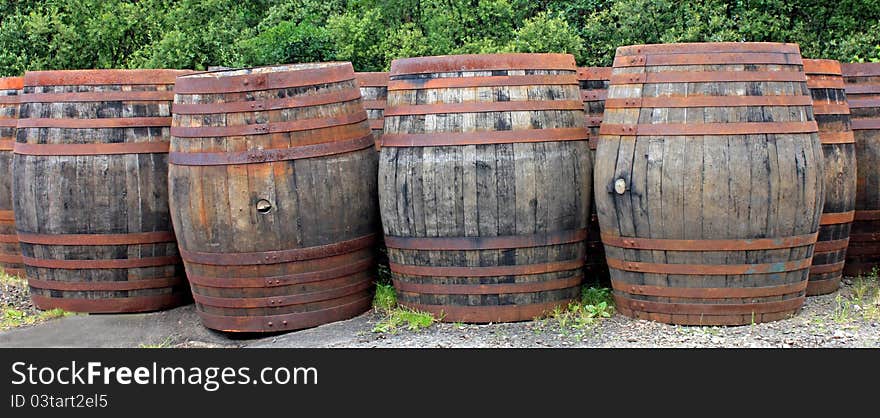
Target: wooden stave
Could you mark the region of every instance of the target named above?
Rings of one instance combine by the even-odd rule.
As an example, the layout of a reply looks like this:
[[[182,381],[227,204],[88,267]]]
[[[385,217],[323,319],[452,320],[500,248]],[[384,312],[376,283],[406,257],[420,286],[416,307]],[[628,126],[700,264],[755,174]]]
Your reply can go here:
[[[556,291],[556,295],[520,293],[494,293],[493,286],[499,289],[506,280],[519,283],[579,280],[580,267],[558,272],[526,275],[469,277],[460,275],[440,276],[404,274],[394,270],[394,263],[413,264],[420,258],[429,265],[459,266],[463,264],[472,265],[468,260],[487,259],[486,266],[496,266],[501,252],[506,251],[518,260],[529,259],[532,249],[526,248],[497,249],[423,250],[389,248],[389,258],[392,262],[392,276],[398,288],[398,300],[402,305],[432,313],[446,321],[489,322],[530,320],[558,306],[563,306],[577,296],[578,286],[570,286]],[[503,90],[512,86],[522,86],[519,82],[508,84],[504,77],[522,77],[525,72],[501,70],[492,62],[493,56],[479,57],[481,64],[496,71],[476,72],[471,56],[458,57],[444,57],[440,70],[452,68],[463,60],[469,63],[461,67],[473,70],[448,78],[436,78],[425,64],[407,60],[414,72],[403,71],[393,64],[389,84],[400,84],[399,80],[420,81],[412,86],[422,90],[435,90],[440,94],[459,92],[469,87],[429,87],[437,85],[424,81],[433,80],[471,80],[463,84],[475,83],[483,88]],[[447,167],[438,170],[455,170],[465,152],[476,161],[484,161],[475,153],[513,152],[514,146],[521,152],[534,145],[504,143],[489,145],[418,146],[414,147],[390,146],[387,141],[381,152],[380,173],[380,184],[386,180],[383,176],[390,174],[391,161],[401,160],[405,164],[432,164],[433,156],[422,158],[422,154],[449,153],[448,158],[456,161]],[[551,250],[563,255],[556,260],[575,260],[578,265],[583,263],[584,249],[582,239],[577,242],[541,247],[541,251]],[[455,294],[429,294],[405,291],[400,285],[417,286],[421,283],[452,283],[458,287]],[[564,150],[588,157],[588,146],[585,135],[580,141],[570,141],[578,145],[543,142],[547,147],[555,147],[553,152],[558,154]],[[390,116],[386,113],[385,134],[409,131],[400,125],[407,116]],[[407,99],[400,92],[401,88],[389,89],[389,109],[397,104],[423,103]],[[386,208],[388,202],[383,201],[383,223],[392,222],[394,226],[385,226],[386,236],[398,234],[397,222]],[[565,95],[579,100],[580,96],[573,87],[576,80],[572,79]],[[388,188],[380,187],[380,200],[392,194],[393,185]],[[481,231],[478,236],[510,235],[496,231]],[[543,68],[537,62],[517,64],[525,68]],[[571,64],[563,73],[575,76],[575,68]],[[588,215],[584,210],[582,224],[578,228],[585,228]],[[431,57],[424,62],[437,64],[439,58]],[[457,233],[442,236],[463,236]],[[514,61],[524,58],[521,53]],[[492,77],[484,80],[480,82],[480,77]],[[555,286],[545,282],[542,286]],[[478,268],[473,270],[473,275],[478,273]],[[494,85],[507,87],[490,87]]]
[[[599,185],[597,190],[601,190],[606,185],[600,185],[613,176],[613,167],[603,162],[603,158],[609,158],[613,161],[617,161],[617,152],[615,147],[613,150],[606,146],[604,151],[602,144],[609,141],[600,141],[597,162],[597,175],[596,179]],[[627,91],[617,89],[626,89],[627,85],[619,84],[615,85],[615,80],[623,81],[623,83],[634,83],[625,75],[632,74],[638,74],[642,67],[634,66],[630,64],[623,68],[625,69],[615,68],[612,78],[612,85],[609,93],[609,97],[621,98],[621,92]],[[639,313],[638,310],[625,308],[620,311],[630,316],[644,317],[650,319],[673,323],[692,324],[697,324],[697,322],[690,319],[686,315],[678,317],[675,315],[666,315]],[[612,257],[618,258],[626,255],[627,259],[637,260],[647,256],[649,261],[653,256],[653,252],[646,250],[623,250],[615,248],[609,248],[606,244],[606,254]],[[648,50],[656,49],[665,54],[671,54],[670,48],[679,48],[684,55],[688,53],[686,48],[695,46],[701,47],[710,48],[716,51],[721,51],[727,46],[723,45],[711,44],[685,44],[683,49],[681,45],[671,45],[647,46]],[[685,71],[698,71],[707,69],[689,65],[679,65],[688,62],[692,59],[675,57],[674,61],[678,61],[675,66],[657,68],[654,70],[666,70],[668,74],[674,72],[674,70]],[[609,208],[601,198],[596,201],[603,203],[604,207],[599,210],[600,223],[603,225],[603,231],[608,230],[616,230],[616,225],[608,212]],[[798,309],[788,309],[783,312],[759,312],[756,321],[781,319],[795,313]],[[742,315],[733,315],[734,318],[729,318],[724,315],[714,318],[719,325],[731,325],[749,323],[752,319]],[[629,110],[618,111],[610,110],[607,105],[604,117],[605,123],[622,123],[625,119],[620,114]],[[629,273],[618,271],[612,268],[612,279],[620,281],[622,276],[629,280],[636,282],[644,279],[636,273]],[[709,67],[709,69],[716,71],[742,71],[743,65],[747,65],[747,61],[737,63],[727,66]],[[747,45],[737,44],[733,48],[759,49],[772,48],[772,45]],[[630,295],[615,288],[615,293],[616,297],[621,298],[630,297],[636,300],[647,299],[636,295]],[[775,70],[792,68],[795,70],[799,69],[797,64],[786,64],[766,67]],[[657,95],[659,84],[645,84],[643,88],[654,91],[653,95]],[[642,46],[636,46],[623,48],[634,55],[636,54],[635,50],[641,49]],[[686,253],[671,252],[661,253],[659,254],[669,254],[675,257],[684,257]],[[810,253],[813,246],[804,246],[798,251],[802,253]],[[801,269],[801,271],[793,274],[799,274],[805,277],[801,280],[806,280],[806,269]],[[786,57],[779,61],[797,62],[797,59]],[[800,95],[807,94],[805,83],[802,84]],[[614,140],[617,145],[619,136],[608,137],[603,135],[603,138],[608,138]],[[645,136],[641,139],[646,143],[654,138],[649,136]],[[787,280],[795,282],[802,279],[795,277],[788,277]],[[608,192],[613,193],[613,185],[607,184]],[[667,85],[663,88],[668,88],[675,89],[677,86]],[[693,302],[696,304],[704,302],[696,298]],[[765,280],[775,274],[770,274],[761,278]],[[711,325],[713,321],[709,321],[701,323],[705,325]],[[797,298],[798,294],[788,295],[792,298]],[[815,220],[816,226],[818,229],[818,215]],[[760,60],[767,60],[767,56],[762,56]],[[684,81],[691,77],[679,77]],[[676,281],[683,280],[683,278],[675,277]],[[698,147],[702,148],[705,145],[698,143]],[[637,53],[643,54],[647,51],[643,50]],[[671,81],[671,83],[681,83],[681,81]],[[597,199],[602,193],[597,191]],[[660,280],[658,278],[651,277],[651,280]],[[818,140],[816,146],[808,146],[811,148],[817,148]],[[705,73],[689,73],[700,75]],[[648,148],[642,148],[646,153]],[[785,274],[782,276],[789,276],[792,274]],[[623,162],[629,164],[627,159]],[[664,74],[662,73],[649,73],[652,74]],[[801,113],[806,114],[806,109]],[[635,149],[630,144],[628,147]],[[640,174],[641,178],[646,174]],[[681,74],[688,74],[683,71]],[[632,228],[632,226],[627,226],[627,228]],[[736,73],[727,73],[732,75]],[[640,152],[635,151],[637,155]],[[725,275],[720,277],[724,279]],[[634,77],[638,79],[642,77]]]
[[[12,167],[13,157],[12,146],[15,140],[15,126],[0,126],[0,268],[7,274],[17,276],[23,276],[23,265],[20,260],[21,252],[15,230],[15,224],[13,211],[12,188],[13,171]],[[13,125],[18,116],[18,103],[23,85],[23,77],[0,78],[0,98],[5,99],[0,105],[0,116],[5,120],[10,120]]]
[[[372,242],[348,249],[339,254],[330,253],[314,258],[257,265],[241,264],[212,265],[204,260],[184,258],[198,313],[206,327],[227,332],[270,332],[295,330],[350,318],[369,309],[375,272],[374,250]],[[252,193],[272,187],[273,213],[280,217],[292,216],[291,209],[285,209],[285,215],[277,215],[280,206],[316,205],[315,201],[303,203],[296,194],[274,195],[274,189],[292,188],[295,173],[323,173],[318,165],[311,171],[312,164],[321,164],[325,167],[340,167],[350,173],[375,171],[375,154],[370,140],[369,148],[302,159],[285,159],[263,163],[257,162],[239,165],[193,166],[172,164],[169,174],[172,201],[185,201],[184,187],[193,188],[192,179],[218,177],[221,172],[228,188],[234,188],[226,178],[226,172],[244,172],[256,177],[268,172],[274,180],[264,176],[253,185],[243,185]],[[220,238],[235,236],[237,241],[259,241],[255,235],[259,232],[273,235],[264,247],[224,241],[220,249],[207,247],[207,241],[189,226],[181,226],[181,249],[217,253],[219,260],[239,253],[314,247],[321,239],[327,244],[377,229],[378,210],[373,208],[378,202],[371,201],[355,207],[344,218],[353,218],[358,207],[364,207],[365,221],[351,226],[352,231],[333,232],[334,236],[300,236],[290,232],[291,240],[303,239],[302,245],[291,245],[277,237],[278,231],[262,227],[249,232],[231,223],[229,229],[219,221],[220,213],[231,213],[232,208],[218,209],[208,215],[219,218],[206,221],[209,229],[228,229]],[[246,139],[252,148],[304,148],[295,146],[298,141],[336,143],[344,127],[331,126],[327,128],[285,133],[224,138],[188,138],[172,137],[172,152],[181,154],[225,151],[227,143],[230,151],[243,151],[249,148],[241,140]],[[289,97],[303,97],[330,90],[358,91],[350,64],[341,64],[342,81],[292,88],[266,88],[260,91],[203,94],[193,93],[176,95],[175,103],[253,100],[273,97],[282,92]],[[257,120],[250,115],[262,115],[263,119],[290,120],[327,113],[330,107],[349,115],[363,110],[359,94],[357,100],[293,109],[289,108],[257,113],[226,114],[222,116],[241,125]],[[357,187],[350,193],[352,200],[359,196],[366,200],[375,195],[375,181],[362,181],[356,186],[343,186],[344,180],[337,175],[330,180],[340,190]],[[200,125],[196,117],[174,114],[174,126]],[[368,123],[364,120],[351,125],[350,131],[360,136],[370,136]],[[295,80],[295,72],[280,68],[266,77]],[[173,209],[172,214],[176,226],[193,217],[182,210]],[[316,272],[356,266],[357,271],[346,271],[309,279]],[[247,218],[257,216],[253,204],[235,204],[248,213]],[[202,199],[218,201],[206,192]],[[312,294],[315,300],[302,300],[305,294]],[[316,194],[329,191],[310,187]],[[296,222],[318,224],[293,217]],[[376,178],[367,174],[357,178]],[[278,175],[287,180],[278,182]],[[317,205],[311,210],[320,213]]]
[[[819,127],[819,135],[825,159],[825,201],[823,207],[823,215],[855,211],[856,169],[855,143],[829,143],[825,141],[825,133],[852,133],[842,74],[839,62],[832,60],[805,60],[804,67],[808,86],[814,101],[814,114]],[[820,250],[821,243],[848,240],[852,221],[830,223],[822,219],[820,223],[820,228],[813,260],[813,266],[837,265],[844,262],[846,257],[846,242],[842,242],[843,247],[835,246],[834,250]],[[843,274],[843,264],[829,271],[811,272],[806,292],[807,296],[815,296],[831,293],[837,290]],[[844,107],[844,109],[822,112],[815,105],[829,104]],[[826,86],[837,86],[832,88]]]
[[[51,264],[77,264],[82,268],[25,266],[35,306],[44,309],[60,308],[74,311],[100,313],[153,311],[171,308],[189,302],[189,293],[172,235],[170,239],[138,241],[126,244],[100,243],[46,243],[38,244],[22,242],[21,247],[27,265],[29,259]],[[157,99],[145,101],[138,97],[126,100],[128,91],[135,97],[141,92],[170,90],[176,76],[187,72],[175,70],[72,70],[27,72],[24,78],[23,97],[30,97],[21,104],[21,121],[47,121],[60,125],[59,121],[112,120],[113,113],[122,122],[166,112],[170,118],[170,100]],[[78,157],[50,152],[45,155],[27,155],[15,152],[15,164],[33,176],[34,170],[52,170],[75,162],[90,165],[83,174],[98,172],[100,163],[124,172],[136,172],[145,179],[132,187],[158,196],[145,205],[141,202],[127,202],[147,208],[140,219],[128,219],[141,225],[98,225],[99,231],[90,232],[88,227],[78,224],[79,216],[61,222],[58,217],[79,209],[88,212],[101,190],[106,192],[108,201],[112,201],[110,188],[121,185],[106,181],[106,190],[98,187],[90,197],[74,198],[76,185],[64,186],[53,182],[56,178],[50,175],[29,179],[25,173],[15,177],[16,188],[27,188],[29,182],[43,182],[58,190],[68,190],[67,194],[54,200],[76,208],[79,200],[81,208],[50,212],[42,219],[28,211],[16,211],[18,233],[40,233],[61,237],[67,234],[86,234],[97,238],[101,233],[150,232],[171,232],[166,199],[162,196],[168,157],[158,150],[147,154],[130,154],[122,150],[116,155],[99,155],[93,152]],[[76,152],[83,148],[101,148],[100,141],[92,142],[96,136],[106,142],[119,141],[118,149],[140,141],[161,143],[168,135],[168,126],[140,127],[133,123],[101,123],[95,128],[41,128],[36,124],[19,128],[15,148],[25,144],[35,149],[42,147]],[[168,285],[146,286],[131,290],[110,290],[121,281],[141,285],[156,278],[174,278]],[[79,290],[57,290],[53,288],[76,282],[90,284]],[[110,210],[109,219],[128,211],[128,206],[123,205]],[[112,264],[135,264],[155,259],[149,266],[120,268]],[[52,97],[61,92],[62,101],[41,101],[41,93]],[[23,197],[16,196],[16,207],[22,207],[30,194],[22,192]],[[68,118],[67,111],[80,112],[85,118]],[[105,101],[99,92],[111,91],[112,100]],[[83,94],[92,96],[73,100],[62,99]],[[59,119],[44,119],[57,114],[66,115]],[[44,145],[49,140],[66,145]],[[126,179],[122,190],[125,194],[130,179]],[[44,141],[40,133],[49,130]],[[42,228],[48,222],[55,226]],[[53,260],[81,260],[66,262]]]
[[[859,123],[880,119],[880,108],[865,103],[865,101],[880,97],[880,67],[875,63],[843,63],[842,68],[847,98],[850,105],[851,118],[856,145],[856,152],[858,168],[856,207],[855,219],[851,227],[851,235],[856,239],[851,239],[847,252],[844,274],[850,276],[869,274],[880,262],[880,240],[875,238],[863,239],[880,231],[880,223],[874,215],[880,209],[879,194],[873,191],[878,176],[875,172],[877,154],[880,155],[880,129],[867,129],[859,127]]]

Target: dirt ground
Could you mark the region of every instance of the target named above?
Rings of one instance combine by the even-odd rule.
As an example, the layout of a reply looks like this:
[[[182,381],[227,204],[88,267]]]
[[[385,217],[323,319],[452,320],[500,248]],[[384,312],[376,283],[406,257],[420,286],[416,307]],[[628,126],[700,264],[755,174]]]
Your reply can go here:
[[[375,332],[374,327],[386,317],[374,310],[353,319],[295,332],[273,335],[233,335],[214,332],[202,327],[192,305],[157,313],[121,315],[73,315],[0,331],[0,347],[343,347],[380,348],[403,347],[712,347],[880,347],[880,302],[875,281],[867,294],[862,284],[846,280],[838,293],[808,298],[803,310],[792,318],[776,322],[735,327],[714,327],[676,326],[632,319],[616,314],[579,328],[552,318],[518,323],[478,325],[439,323],[417,331]]]

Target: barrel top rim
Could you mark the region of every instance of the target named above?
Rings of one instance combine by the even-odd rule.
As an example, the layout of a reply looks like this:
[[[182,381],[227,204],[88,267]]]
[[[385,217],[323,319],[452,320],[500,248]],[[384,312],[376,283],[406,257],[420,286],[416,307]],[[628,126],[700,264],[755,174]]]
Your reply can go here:
[[[623,56],[665,54],[689,54],[718,53],[764,53],[801,54],[798,43],[754,42],[683,42],[681,43],[643,44],[622,46],[617,48],[616,55]]]
[[[880,76],[880,62],[873,63],[841,63],[841,65],[843,76],[848,77],[875,76]]]
[[[192,73],[192,70],[167,69],[88,69],[84,70],[65,70],[27,71],[24,76],[24,86],[84,85],[129,85],[174,84],[176,77]]]
[[[842,74],[841,64],[839,61],[830,59],[807,59],[803,59],[804,72],[809,75],[814,74],[832,75],[841,76]]]
[[[15,90],[19,90],[23,88],[24,82],[24,78],[19,76],[20,77],[4,77],[0,78],[0,89]]]
[[[360,87],[385,87],[388,85],[389,73],[387,72],[356,72],[355,75]]]
[[[330,62],[278,64],[262,66],[233,68],[194,72],[180,76],[177,78],[190,80],[197,79],[230,77],[247,76],[254,76],[262,74],[293,73],[325,69],[344,67],[351,67],[354,73],[351,62],[341,61],[332,61]]]
[[[588,67],[577,67],[577,73],[579,80],[610,80],[611,72],[612,74],[613,67],[590,66]]]
[[[564,70],[577,71],[574,55],[569,54],[551,53],[506,53],[504,54],[486,54],[446,55],[397,59],[392,61],[389,76],[466,71],[515,70],[537,69],[548,70]]]

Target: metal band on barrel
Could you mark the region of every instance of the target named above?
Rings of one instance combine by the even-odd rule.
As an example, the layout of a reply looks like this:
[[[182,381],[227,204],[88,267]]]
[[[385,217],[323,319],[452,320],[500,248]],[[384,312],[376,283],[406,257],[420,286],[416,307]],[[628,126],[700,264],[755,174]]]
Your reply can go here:
[[[838,76],[835,77],[831,76],[812,76],[807,73],[807,87],[810,89],[830,89],[845,90],[845,84],[842,77]]]
[[[18,128],[53,128],[86,129],[121,128],[150,127],[166,127],[171,125],[172,117],[133,117],[129,118],[104,118],[82,119],[60,118],[24,118],[18,120]]]
[[[506,70],[570,70],[575,78],[576,65],[573,56],[569,54],[559,54],[547,53],[533,54],[510,53],[504,54],[467,55],[422,57],[393,60],[389,75],[393,77],[408,74],[443,73],[448,72]]]
[[[605,109],[626,108],[676,108],[699,107],[733,107],[756,106],[809,106],[813,104],[812,97],[804,95],[796,96],[684,96],[625,98],[606,99],[605,104]]]
[[[17,264],[22,264],[22,256],[20,255],[0,254],[0,263]]]
[[[880,98],[871,99],[869,98],[847,98],[847,104],[850,109],[865,108],[876,108],[880,107]]]
[[[351,88],[312,95],[261,100],[231,102],[221,103],[173,103],[172,110],[174,114],[189,115],[215,114],[249,112],[290,109],[352,101],[362,97],[357,89]]]
[[[383,117],[437,114],[468,113],[499,112],[526,111],[583,110],[583,101],[561,100],[535,100],[533,101],[513,101],[479,102],[447,103],[412,105],[399,105],[386,108]]]
[[[623,292],[635,295],[661,297],[711,299],[744,298],[770,297],[801,292],[807,287],[807,282],[803,281],[777,286],[754,287],[688,288],[631,284],[612,279],[612,285],[615,291]]]
[[[582,101],[586,102],[597,101],[603,101],[607,99],[607,90],[581,90],[581,97]]]
[[[804,122],[746,122],[724,123],[702,123],[696,124],[680,123],[658,124],[639,124],[635,125],[613,124],[604,123],[600,129],[600,135],[637,136],[701,136],[724,135],[752,135],[773,134],[818,133],[818,126],[815,120]]]
[[[335,299],[361,292],[368,290],[372,285],[372,281],[368,279],[351,284],[318,291],[303,293],[299,293],[281,296],[244,298],[240,297],[228,298],[202,295],[197,293],[193,293],[193,298],[195,302],[209,306],[225,308],[239,308],[243,309],[266,308],[276,308],[293,305],[311,303]]]
[[[851,144],[855,143],[855,139],[853,131],[834,132],[820,131],[819,134],[820,144]]]
[[[388,85],[388,91],[414,90],[448,88],[465,88],[488,87],[519,86],[562,85],[576,85],[579,79],[573,74],[559,74],[557,75],[521,75],[499,76],[461,77],[419,78],[391,80]]]
[[[169,256],[149,257],[130,259],[109,259],[87,260],[65,260],[43,259],[34,258],[23,256],[21,261],[26,265],[34,267],[61,269],[119,269],[134,268],[153,267],[174,265],[180,263],[180,257],[176,256]]]
[[[393,283],[397,291],[426,294],[468,295],[506,294],[515,293],[529,293],[556,290],[579,286],[583,279],[583,275],[577,274],[570,277],[556,279],[537,282],[489,284],[476,284],[472,285],[462,284],[447,284],[417,283],[395,279]]]
[[[387,87],[388,83],[389,76],[387,72],[359,72],[355,74],[359,87]]]
[[[610,77],[611,84],[641,84],[664,83],[733,82],[805,82],[804,73],[793,71],[705,71],[701,72],[683,71],[677,72],[626,73],[615,74]]]
[[[742,275],[782,273],[800,270],[810,267],[812,261],[812,257],[795,261],[771,263],[751,264],[678,264],[654,263],[628,261],[612,258],[607,258],[607,263],[610,268],[625,271],[641,273],[687,275]]]
[[[854,216],[854,221],[871,221],[880,220],[880,210],[860,210],[856,209]]]
[[[0,210],[0,221],[14,221],[15,219],[14,215],[14,211],[10,210]]]
[[[29,286],[42,289],[66,291],[124,291],[163,288],[171,287],[185,284],[185,279],[181,277],[143,279],[123,281],[100,281],[78,282],[66,282],[51,280],[44,280],[32,278],[27,279]]]
[[[13,150],[15,154],[39,156],[71,156],[104,155],[139,154],[162,153],[168,153],[170,144],[167,142],[140,142],[138,143],[114,143],[92,144],[42,144],[16,143]]]
[[[586,128],[554,128],[550,129],[529,129],[502,131],[453,132],[416,134],[394,133],[384,132],[381,146],[386,147],[415,147],[438,146],[471,145],[542,142],[577,141],[588,140],[590,135]]]
[[[48,103],[71,102],[99,102],[122,101],[166,101],[171,102],[174,98],[174,92],[171,90],[164,90],[160,91],[116,91],[84,92],[54,93],[30,93],[21,95],[21,103]]]
[[[214,77],[196,75],[179,77],[176,81],[174,89],[176,94],[210,94],[233,93],[309,86],[354,80],[355,76],[351,63],[341,63],[337,65],[308,69],[294,69],[287,71],[269,72]],[[229,70],[220,70],[224,72]]]
[[[490,236],[484,237],[405,237],[385,236],[384,241],[388,248],[411,250],[483,250],[502,249],[525,248],[576,243],[585,239],[588,233],[587,229],[579,229],[529,235]]]
[[[684,53],[676,53],[649,55],[625,56],[616,56],[613,63],[614,67],[668,66],[681,65],[718,65],[741,64],[769,64],[792,65],[802,65],[802,59],[800,53],[770,53],[752,52],[740,53],[719,52],[710,54]],[[804,77],[799,81],[805,81]]]
[[[681,315],[687,314],[704,315],[722,315],[737,314],[748,315],[752,313],[768,313],[795,310],[803,305],[805,297],[803,296],[781,301],[762,302],[735,304],[693,303],[674,303],[637,300],[614,294],[615,305],[631,310]]]
[[[335,279],[364,272],[376,264],[374,258],[367,258],[339,267],[278,276],[254,277],[234,277],[230,278],[216,277],[211,277],[194,274],[187,274],[189,282],[197,286],[213,288],[230,288],[234,289],[249,288],[268,288],[293,285],[298,285]]]
[[[829,225],[847,223],[852,222],[855,218],[856,211],[852,211],[832,213],[823,213],[820,218],[820,225]]]
[[[0,243],[10,243],[14,244],[19,242],[18,237],[16,234],[0,234]]]
[[[0,140],[0,151],[12,151],[14,146],[15,140]]]
[[[362,102],[364,109],[369,110],[384,110],[387,104],[387,100],[363,100]]]
[[[111,70],[102,69],[98,70],[71,70],[49,71],[27,71],[24,77],[24,86],[53,86],[72,85],[81,86],[126,85],[155,85],[159,84],[174,85],[176,77],[193,73],[191,70],[155,70],[149,69],[127,70]]]
[[[503,266],[427,266],[407,265],[390,262],[389,266],[392,272],[399,274],[422,276],[461,277],[480,277],[541,274],[565,271],[582,268],[585,263],[584,258],[572,260],[534,264]]]
[[[880,130],[880,118],[859,118],[853,117],[851,121],[852,130]]]
[[[833,240],[819,241],[818,240],[814,248],[814,255],[822,253],[834,252],[846,249],[849,242],[849,237],[845,238]]]
[[[612,67],[578,67],[577,72],[578,78],[585,81],[590,80],[609,80],[612,72]]]
[[[285,148],[273,149],[264,149],[236,152],[210,152],[206,153],[172,152],[169,156],[169,163],[174,165],[201,166],[233,165],[262,163],[320,157],[325,156],[357,151],[374,146],[374,141],[370,132],[363,137],[351,140],[344,140]]]
[[[835,103],[818,101],[814,101],[813,104],[814,111],[814,115],[846,115],[850,114],[850,110],[849,106],[845,103]]]
[[[190,251],[181,248],[180,252],[185,261],[191,263],[209,265],[236,266],[276,264],[324,258],[358,251],[369,247],[376,242],[377,238],[375,234],[371,234],[353,239],[325,245],[284,250],[240,253],[213,253]]]
[[[745,251],[793,248],[815,244],[818,232],[796,236],[775,238],[706,240],[698,239],[689,240],[683,239],[660,239],[623,237],[604,232],[600,234],[603,243],[607,246],[630,249],[647,250],[678,251]]]
[[[264,316],[246,316],[220,315],[203,312],[199,312],[199,316],[204,326],[214,329],[239,332],[246,331],[255,332],[298,329],[307,328],[346,318],[355,316],[369,309],[372,299],[372,295],[365,295],[365,297],[358,299],[353,302],[320,310]]]
[[[619,56],[627,56],[651,54],[671,54],[684,53],[688,54],[701,53],[775,53],[800,54],[799,44],[789,43],[759,42],[709,42],[699,43],[693,43],[681,44],[677,43],[665,44],[647,44],[623,46],[616,49]]]
[[[174,137],[183,138],[225,137],[236,136],[259,135],[310,130],[355,124],[367,120],[366,110],[355,112],[333,117],[291,120],[289,121],[216,127],[206,126],[192,127],[172,126],[170,135]]]
[[[158,231],[154,232],[133,233],[115,234],[48,234],[18,233],[19,240],[24,243],[46,245],[73,246],[92,246],[115,245],[137,245],[175,242],[175,236],[173,232],[169,231]]]

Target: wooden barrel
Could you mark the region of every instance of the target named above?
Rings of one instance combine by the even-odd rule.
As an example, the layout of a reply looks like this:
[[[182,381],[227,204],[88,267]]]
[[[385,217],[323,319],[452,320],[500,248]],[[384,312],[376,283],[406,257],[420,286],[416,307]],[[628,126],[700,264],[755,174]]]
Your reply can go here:
[[[374,137],[375,145],[377,152],[381,147],[381,138],[384,128],[384,124],[383,113],[386,105],[388,76],[388,72],[362,72],[356,74],[356,76],[362,97],[363,105],[367,113],[370,127]]]
[[[813,263],[806,292],[807,296],[827,294],[837,290],[842,277],[851,224],[854,216],[856,189],[856,160],[855,141],[850,122],[850,113],[845,94],[840,62],[832,60],[818,60],[804,59],[804,69],[813,101],[814,115],[817,122],[824,156],[825,176],[825,198],[818,237],[813,256]]]
[[[16,223],[32,300],[41,309],[59,308],[81,312],[136,312],[170,308],[188,301],[188,291],[169,216],[167,188],[167,158],[174,78],[186,71],[168,70],[85,70],[81,71],[42,71],[25,73],[15,151],[14,200]]]
[[[324,63],[275,66],[201,73],[178,78],[174,103],[169,178],[172,217],[198,312],[205,327],[230,332],[267,332],[300,329],[357,316],[370,308],[374,277],[374,246],[379,231],[376,183],[377,155],[351,63]]]
[[[857,173],[857,184],[855,208],[855,219],[852,224],[844,271],[845,275],[854,276],[871,273],[873,268],[880,266],[880,63],[855,63],[842,65],[847,100],[851,114],[851,124],[856,143]]]
[[[564,54],[503,54],[430,57],[392,61],[379,172],[379,194],[392,275],[400,304],[437,315],[446,321],[491,322],[529,320],[578,297],[583,274],[590,193],[589,131],[585,127],[574,58]]]
[[[0,78],[0,271],[4,272],[9,275],[23,276],[23,266],[21,262],[21,254],[15,229],[12,195],[13,161],[13,145],[15,141],[15,133],[18,116],[19,99],[24,79],[20,77]]]
[[[595,176],[597,209],[618,312],[628,316],[676,324],[713,325],[735,325],[778,320],[795,314],[803,304],[822,205],[824,186],[823,159],[798,45],[794,44],[760,43],[692,43],[625,46],[617,49],[597,152]]]
[[[582,67],[577,69],[582,98],[586,115],[586,125],[590,130],[590,140],[591,156],[595,168],[595,151],[598,140],[598,134],[604,112],[604,103],[607,96],[607,92],[611,71],[611,67]],[[590,220],[588,236],[586,240],[587,254],[585,269],[587,282],[606,286],[610,286],[608,270],[603,247],[601,240],[598,219],[594,201],[590,207]]]

